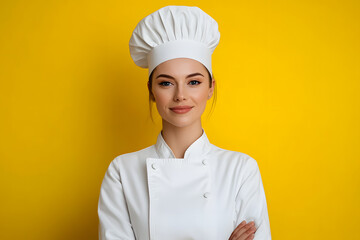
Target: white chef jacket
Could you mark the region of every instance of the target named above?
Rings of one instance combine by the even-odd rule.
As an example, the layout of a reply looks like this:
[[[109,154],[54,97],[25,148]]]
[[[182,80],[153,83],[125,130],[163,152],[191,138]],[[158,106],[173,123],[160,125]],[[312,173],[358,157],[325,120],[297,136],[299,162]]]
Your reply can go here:
[[[259,169],[256,161],[245,153],[222,149],[210,143],[204,130],[202,136],[192,143],[185,152],[184,158],[176,158],[172,151],[163,138],[160,130],[156,144],[135,152],[128,153],[117,156],[110,164],[102,181],[98,203],[99,235],[99,240],[133,240],[228,240],[232,232],[243,220],[255,222],[256,231],[254,240],[271,240],[270,225],[265,194]]]

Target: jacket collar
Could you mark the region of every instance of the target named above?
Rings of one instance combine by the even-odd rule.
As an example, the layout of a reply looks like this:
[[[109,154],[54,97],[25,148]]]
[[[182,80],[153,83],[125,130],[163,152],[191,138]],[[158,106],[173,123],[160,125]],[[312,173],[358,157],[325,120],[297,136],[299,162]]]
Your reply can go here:
[[[203,130],[203,134],[189,146],[185,152],[184,157],[184,159],[194,160],[197,159],[201,159],[205,158],[210,149],[211,144],[208,139],[204,129],[201,130]],[[163,137],[161,131],[159,132],[157,139],[157,143],[156,141],[155,147],[157,154],[159,158],[175,158],[175,156],[170,147],[168,146]]]

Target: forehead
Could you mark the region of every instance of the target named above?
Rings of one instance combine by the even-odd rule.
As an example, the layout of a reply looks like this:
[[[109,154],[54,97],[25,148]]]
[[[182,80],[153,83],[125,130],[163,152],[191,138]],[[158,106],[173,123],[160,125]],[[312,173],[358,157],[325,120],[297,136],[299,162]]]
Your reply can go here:
[[[158,65],[155,70],[154,73],[160,74],[168,74],[175,75],[179,76],[188,75],[192,73],[197,72],[203,73],[204,77],[205,75],[207,70],[203,64],[193,59],[187,58],[175,58],[177,59],[172,59],[164,62]]]

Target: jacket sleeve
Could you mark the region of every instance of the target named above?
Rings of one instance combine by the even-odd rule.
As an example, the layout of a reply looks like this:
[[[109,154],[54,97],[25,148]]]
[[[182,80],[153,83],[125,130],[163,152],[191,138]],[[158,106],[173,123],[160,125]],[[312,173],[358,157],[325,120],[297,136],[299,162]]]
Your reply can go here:
[[[248,156],[244,164],[240,180],[241,180],[239,189],[238,189],[235,201],[236,219],[236,228],[244,219],[247,223],[251,221],[255,221],[256,230],[254,240],[271,240],[271,236],[269,219],[268,215],[267,204],[265,194],[259,169],[257,162],[252,158]]]
[[[119,168],[115,158],[110,164],[106,172],[101,185],[99,198],[98,202],[99,232],[99,240],[132,240],[136,239],[131,224],[126,201],[123,191],[123,187],[121,181]]]

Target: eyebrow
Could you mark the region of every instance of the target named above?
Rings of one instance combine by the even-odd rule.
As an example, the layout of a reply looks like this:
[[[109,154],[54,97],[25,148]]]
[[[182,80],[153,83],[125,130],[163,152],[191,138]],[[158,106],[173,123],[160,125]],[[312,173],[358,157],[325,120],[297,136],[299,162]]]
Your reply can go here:
[[[175,78],[169,75],[165,74],[161,74],[157,76],[156,79],[161,77],[168,78],[175,80]],[[197,72],[198,73],[193,73],[188,75],[188,76],[185,77],[188,78],[200,75],[204,77],[202,74]]]

